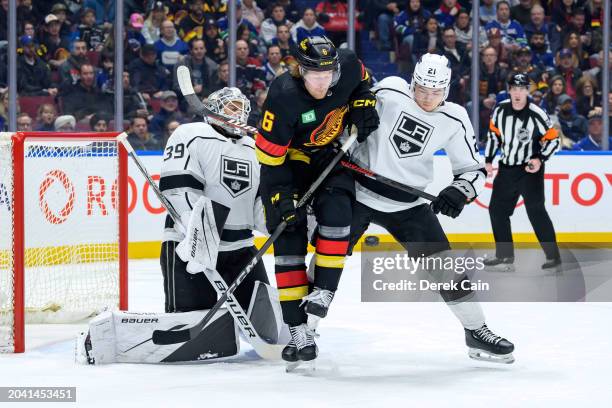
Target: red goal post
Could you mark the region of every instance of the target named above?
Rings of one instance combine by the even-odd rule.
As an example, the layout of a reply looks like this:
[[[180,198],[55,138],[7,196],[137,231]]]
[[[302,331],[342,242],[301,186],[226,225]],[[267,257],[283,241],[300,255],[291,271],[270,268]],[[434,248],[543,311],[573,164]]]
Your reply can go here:
[[[119,132],[89,133],[19,132],[0,134],[0,290],[0,350],[19,353],[25,350],[25,320],[36,322],[66,322],[84,319],[106,308],[126,310],[128,306],[128,154],[118,139]]]

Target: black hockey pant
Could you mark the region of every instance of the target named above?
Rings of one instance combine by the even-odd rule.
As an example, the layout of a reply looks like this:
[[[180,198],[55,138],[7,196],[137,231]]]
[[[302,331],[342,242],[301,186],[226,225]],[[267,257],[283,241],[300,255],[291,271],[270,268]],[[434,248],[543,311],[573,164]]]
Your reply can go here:
[[[450,249],[448,240],[436,216],[428,204],[419,205],[405,210],[394,212],[382,212],[371,208],[359,202],[355,202],[351,227],[349,254],[352,254],[352,250],[372,222],[386,229],[400,245],[404,247],[410,256],[429,256]],[[446,302],[457,301],[471,294],[471,290],[462,289],[460,284],[458,290],[440,290],[440,294]],[[469,280],[465,274],[460,280]]]
[[[187,263],[183,262],[175,252],[178,242],[172,241],[164,241],[162,245],[160,260],[164,281],[165,309],[166,313],[211,309],[217,300],[217,294],[211,283],[203,273],[192,274],[186,271]],[[228,286],[236,279],[235,278],[254,257],[257,252],[257,248],[253,246],[231,251],[220,251],[217,260],[217,270]],[[263,262],[260,261],[236,289],[233,295],[245,311],[247,312],[254,286],[256,281],[269,283]]]
[[[496,254],[498,258],[514,256],[514,252],[510,219],[520,195],[523,197],[527,214],[537,237],[548,259],[559,258],[559,254],[554,227],[545,207],[544,178],[544,163],[537,173],[527,173],[524,169],[524,165],[516,166],[508,166],[500,163],[499,170],[493,184],[493,190],[489,206],[489,213],[496,245]]]

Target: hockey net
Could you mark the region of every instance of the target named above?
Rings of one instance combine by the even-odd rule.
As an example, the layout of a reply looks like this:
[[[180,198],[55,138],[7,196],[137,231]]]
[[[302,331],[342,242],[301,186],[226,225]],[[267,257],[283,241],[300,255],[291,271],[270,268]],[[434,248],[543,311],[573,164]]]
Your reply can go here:
[[[116,138],[117,133],[68,134],[33,132],[0,135],[0,351],[23,352],[25,345],[24,323],[66,323],[81,320],[94,315],[105,309],[127,309],[127,155]]]

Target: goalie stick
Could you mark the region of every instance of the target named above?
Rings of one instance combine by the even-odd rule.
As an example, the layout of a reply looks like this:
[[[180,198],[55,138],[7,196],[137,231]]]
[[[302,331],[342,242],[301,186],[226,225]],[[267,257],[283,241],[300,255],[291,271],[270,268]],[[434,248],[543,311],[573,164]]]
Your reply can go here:
[[[181,92],[189,105],[196,113],[202,115],[207,123],[217,125],[236,134],[245,134],[254,138],[258,132],[257,128],[243,124],[235,120],[226,118],[208,109],[195,93],[191,80],[189,68],[185,66],[179,66],[177,69],[177,78]]]
[[[234,297],[227,296],[227,307],[247,341],[251,344],[258,355],[262,358],[276,360],[280,359],[282,349],[285,345],[271,344],[262,339],[255,329],[247,314]],[[176,210],[162,193],[157,185],[147,171],[127,139],[127,135],[123,133],[118,136],[118,140],[122,143],[129,155],[134,161],[142,174],[146,179],[150,187],[175,223],[184,227],[180,217]],[[204,273],[219,296],[223,296],[223,291],[227,288],[227,284],[217,270],[208,270]],[[156,344],[160,344],[155,341],[155,331],[151,340]]]
[[[278,238],[287,226],[286,222],[282,221],[270,237],[264,243],[252,260],[239,274],[203,319],[195,325],[189,328],[178,330],[154,330],[152,340],[157,344],[173,344],[187,341],[195,338],[211,319],[218,310],[252,270],[269,248]],[[296,209],[306,204],[317,189],[322,183],[332,170],[340,161],[342,157],[348,150],[357,138],[357,129],[353,126],[350,136],[333,159],[312,184],[297,203]]]

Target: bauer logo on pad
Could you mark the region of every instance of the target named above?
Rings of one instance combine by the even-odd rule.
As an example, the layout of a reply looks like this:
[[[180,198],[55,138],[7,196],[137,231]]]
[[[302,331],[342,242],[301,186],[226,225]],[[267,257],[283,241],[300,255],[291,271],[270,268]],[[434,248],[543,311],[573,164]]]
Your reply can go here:
[[[221,158],[221,172],[220,170],[221,183],[232,196],[232,197],[236,197],[251,189],[252,184],[251,177],[251,162],[244,160],[223,156]]]
[[[411,157],[421,155],[433,131],[432,126],[404,112],[402,112],[389,138],[399,158]]]

